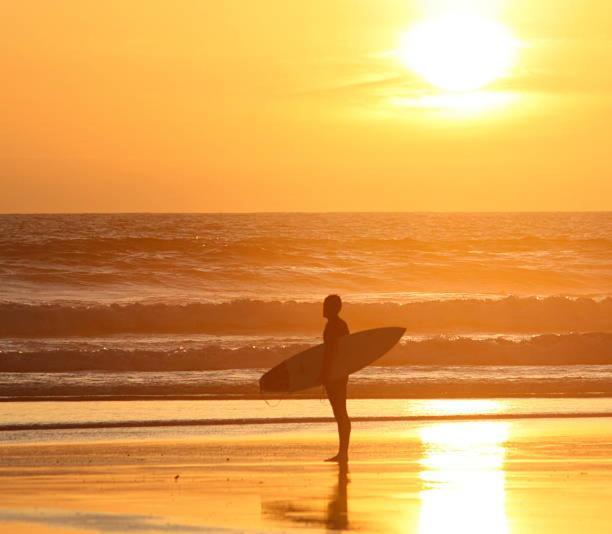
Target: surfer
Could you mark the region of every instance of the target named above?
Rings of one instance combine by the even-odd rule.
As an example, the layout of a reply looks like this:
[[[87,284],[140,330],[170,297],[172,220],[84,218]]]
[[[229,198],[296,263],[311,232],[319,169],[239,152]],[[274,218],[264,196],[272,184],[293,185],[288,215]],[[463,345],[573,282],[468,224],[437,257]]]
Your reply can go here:
[[[337,455],[325,460],[331,462],[348,463],[348,452],[351,429],[351,423],[346,407],[348,375],[330,380],[330,374],[332,363],[338,351],[338,342],[341,337],[349,335],[349,329],[345,321],[338,316],[342,306],[341,298],[337,295],[330,295],[325,298],[323,305],[323,315],[327,320],[323,335],[325,347],[321,377],[323,383],[337,423],[339,439],[339,450]]]
[[[279,363],[260,377],[259,384],[261,392],[280,393],[292,393],[312,388],[320,385],[324,386],[338,427],[339,443],[338,454],[327,460],[345,466],[348,461],[348,452],[351,429],[351,422],[347,412],[347,388],[349,375],[362,369],[379,358],[391,349],[401,338],[405,331],[404,327],[389,327],[369,329],[350,335],[348,325],[338,316],[343,304],[338,295],[329,295],[325,300],[323,306],[323,316],[328,319],[323,334],[324,343],[304,350]]]

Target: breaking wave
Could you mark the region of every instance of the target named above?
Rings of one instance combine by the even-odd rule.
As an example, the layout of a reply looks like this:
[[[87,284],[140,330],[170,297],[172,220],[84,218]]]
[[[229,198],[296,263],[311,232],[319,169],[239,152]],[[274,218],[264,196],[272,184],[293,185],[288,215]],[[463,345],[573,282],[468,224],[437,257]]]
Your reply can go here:
[[[27,304],[6,302],[0,305],[0,337],[46,337],[135,333],[216,333],[220,334],[287,333],[319,333],[322,326],[319,303],[287,301],[236,300],[221,303],[155,304],[136,303],[103,305]],[[401,303],[384,302],[352,303],[346,306],[344,314],[353,331],[384,325],[399,325],[407,327],[408,332],[435,333],[495,332],[502,333],[540,333],[612,331],[612,298],[528,297],[508,297],[499,299],[464,299]]]
[[[418,340],[408,339],[396,346],[376,364],[382,366],[490,366],[605,365],[612,364],[612,333],[585,333],[581,334],[553,334],[539,335],[519,340],[500,337],[485,339],[477,339],[466,337],[437,337]],[[228,348],[212,344],[199,349],[155,350],[130,350],[99,348],[88,350],[55,350],[24,352],[6,351],[0,354],[0,372],[130,371],[142,371],[157,372],[269,368],[309,345],[294,345],[248,346]]]

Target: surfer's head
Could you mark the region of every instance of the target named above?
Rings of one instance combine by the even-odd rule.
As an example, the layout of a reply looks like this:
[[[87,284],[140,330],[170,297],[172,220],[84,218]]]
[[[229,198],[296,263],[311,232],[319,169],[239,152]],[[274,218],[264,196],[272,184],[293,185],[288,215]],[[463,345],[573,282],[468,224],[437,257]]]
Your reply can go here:
[[[323,316],[327,318],[334,317],[338,315],[342,307],[342,302],[340,296],[333,294],[327,296],[324,301],[323,306]]]

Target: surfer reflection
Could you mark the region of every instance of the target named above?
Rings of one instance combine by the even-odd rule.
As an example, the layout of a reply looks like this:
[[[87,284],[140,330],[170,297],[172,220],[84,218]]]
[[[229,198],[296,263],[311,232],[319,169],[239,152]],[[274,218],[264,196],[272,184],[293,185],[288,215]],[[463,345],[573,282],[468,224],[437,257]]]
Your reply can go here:
[[[337,487],[328,504],[327,518],[326,525],[328,530],[344,530],[348,528],[348,497],[347,486],[349,482],[347,464],[339,464]]]
[[[351,424],[346,405],[347,395],[348,375],[331,379],[330,375],[334,359],[337,355],[338,349],[338,342],[341,337],[349,335],[349,329],[345,321],[339,317],[342,306],[341,298],[337,295],[330,295],[325,298],[323,305],[323,315],[327,320],[323,335],[325,347],[321,375],[321,380],[324,385],[338,427],[339,443],[338,454],[325,461],[344,464],[348,463],[348,452],[351,429]]]
[[[318,526],[323,527],[327,530],[345,530],[349,529],[348,506],[348,494],[347,487],[349,483],[348,469],[345,464],[339,464],[337,483],[327,503],[327,513],[322,517],[320,510],[312,506],[308,506],[309,498],[302,498],[298,501],[281,500],[261,501],[261,512],[263,516],[279,521],[295,523],[301,526]]]

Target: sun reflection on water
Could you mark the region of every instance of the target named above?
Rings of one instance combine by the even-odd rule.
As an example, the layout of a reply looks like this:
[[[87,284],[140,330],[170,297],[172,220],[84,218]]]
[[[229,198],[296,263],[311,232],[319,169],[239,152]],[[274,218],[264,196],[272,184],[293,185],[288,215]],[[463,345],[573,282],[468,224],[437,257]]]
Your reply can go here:
[[[508,423],[498,422],[470,422],[429,425],[422,428],[419,433],[424,449],[424,455],[420,463],[423,468],[420,477],[425,487],[420,494],[421,503],[418,534],[447,534],[453,532],[468,532],[472,534],[509,534],[509,529],[505,509],[505,477],[504,470],[505,444],[508,434]]]
[[[418,403],[425,413],[430,413],[433,415],[468,415],[493,414],[501,412],[504,406],[501,401],[489,399],[453,399],[449,400],[443,399],[428,399]]]

